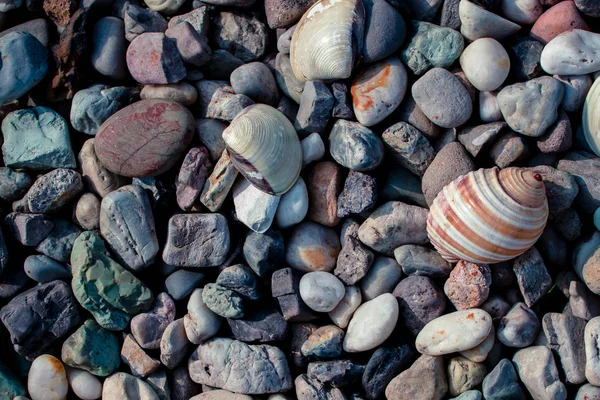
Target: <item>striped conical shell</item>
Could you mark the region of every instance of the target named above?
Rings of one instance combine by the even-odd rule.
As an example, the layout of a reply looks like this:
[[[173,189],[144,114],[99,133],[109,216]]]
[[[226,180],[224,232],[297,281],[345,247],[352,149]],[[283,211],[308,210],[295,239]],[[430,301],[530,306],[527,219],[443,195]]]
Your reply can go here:
[[[512,259],[529,249],[537,240],[544,230],[548,216],[548,204],[541,176],[530,170],[518,168],[508,168],[501,170],[494,168],[474,171],[460,177],[444,187],[433,202],[427,221],[427,231],[431,242],[442,256],[451,263],[461,259],[476,263],[495,263]]]

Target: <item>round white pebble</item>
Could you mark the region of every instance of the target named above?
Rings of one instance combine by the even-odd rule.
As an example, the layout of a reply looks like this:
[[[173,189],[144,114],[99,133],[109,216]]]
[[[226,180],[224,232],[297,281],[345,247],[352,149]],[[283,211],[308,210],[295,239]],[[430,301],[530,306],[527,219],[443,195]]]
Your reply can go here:
[[[28,383],[27,383],[29,394],[32,400],[65,400],[68,392],[68,383],[65,369],[61,361],[55,357],[50,355],[41,355],[34,360],[31,366],[28,377]]]
[[[460,65],[467,78],[478,91],[491,91],[499,88],[508,76],[510,69],[510,60],[507,52],[499,42],[491,38],[482,38],[476,40],[468,46],[464,50],[460,57]]]
[[[312,309],[318,312],[331,312],[340,302],[345,294],[345,286],[336,276],[327,272],[319,271],[317,272],[310,272],[306,274],[301,278],[299,286],[300,295],[303,301]]]
[[[82,400],[94,400],[99,399],[102,395],[102,382],[95,376],[86,371],[73,368],[67,368],[67,378],[73,392]]]
[[[358,308],[351,320],[344,340],[343,347],[346,352],[358,352],[370,350],[378,346],[386,340],[392,333],[395,328],[399,314],[399,308],[397,299],[391,293],[385,293],[372,300],[365,303]]]

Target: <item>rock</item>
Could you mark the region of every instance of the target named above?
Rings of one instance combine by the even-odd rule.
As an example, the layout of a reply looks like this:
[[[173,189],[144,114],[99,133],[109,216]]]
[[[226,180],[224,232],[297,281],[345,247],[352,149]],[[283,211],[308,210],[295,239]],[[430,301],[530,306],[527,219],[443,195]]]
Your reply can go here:
[[[171,392],[166,372],[164,370],[160,370],[150,375],[146,378],[146,382],[155,392],[158,396],[160,400],[170,400],[171,396]],[[187,369],[186,366],[182,368]]]
[[[302,16],[314,2],[310,0],[294,1],[272,0],[267,0],[265,3],[265,12],[268,25],[271,29],[284,28],[292,25],[299,20]]]
[[[70,386],[75,395],[76,395],[83,400],[93,400],[100,399],[102,395],[102,383],[98,378],[86,371],[71,368],[67,368],[67,378]]]
[[[558,118],[547,130],[537,143],[538,149],[544,153],[561,152],[567,151],[572,146],[572,130],[569,118],[565,112],[561,109],[558,113]]]
[[[362,53],[364,62],[369,63],[375,62],[384,59],[399,50],[403,43],[406,35],[406,27],[403,19],[399,12],[386,1],[376,0],[369,0],[364,3],[366,13],[363,49]]]
[[[61,357],[64,362],[71,367],[85,370],[94,375],[103,377],[111,374],[119,368],[120,362],[120,345],[115,333],[110,332],[104,329],[92,319],[88,319],[85,323],[68,338],[65,341],[62,346]]]
[[[221,121],[213,119],[198,119],[195,121],[196,125],[196,131],[199,135],[199,139],[209,152],[210,160],[213,164],[217,162],[225,149],[225,144],[222,138],[222,132],[228,126]]]
[[[229,12],[221,12],[216,15],[213,20],[213,39],[217,47],[228,51],[235,56],[247,63],[261,58],[266,53],[267,39],[267,29],[265,25],[261,20],[254,16],[251,16],[235,11]]]
[[[194,122],[191,113],[178,103],[157,99],[150,99],[137,102],[120,110],[103,123],[99,129],[94,144],[96,154],[102,165],[111,171],[120,175],[141,177],[159,175],[172,167],[187,147],[192,138],[194,130]]]
[[[179,15],[172,16],[169,21],[169,28],[173,27],[178,24],[185,22],[187,22],[196,30],[198,34],[203,35],[207,35],[209,27],[209,22],[208,7],[202,3],[199,7],[195,8],[190,12]]]
[[[228,79],[233,71],[244,64],[244,62],[227,51],[219,49],[216,49],[211,52],[210,60],[202,66],[202,70],[207,78],[216,79]],[[204,114],[199,116],[204,117]],[[202,81],[197,82],[201,83]]]
[[[523,137],[523,136],[511,131],[501,136],[494,144],[491,148],[489,153],[490,157],[499,168],[505,168],[514,164],[521,160],[529,154],[527,143]]]
[[[94,139],[89,139],[84,144],[78,156],[78,161],[81,166],[83,178],[84,182],[88,189],[102,197],[124,185],[125,185],[125,179],[102,166],[96,154],[94,146]]]
[[[412,24],[413,35],[402,51],[402,59],[413,72],[416,75],[422,75],[432,68],[443,68],[448,69],[461,54],[464,47],[464,41],[460,33],[453,29],[437,26],[431,23],[420,21],[413,21]]]
[[[427,139],[418,129],[407,123],[402,122],[393,125],[384,131],[382,135],[382,139],[388,151],[396,162],[413,173],[418,176],[422,176],[435,156],[435,151]]]
[[[600,345],[598,341],[598,333],[600,329],[600,318],[597,317],[590,320],[586,325],[584,331],[584,339],[586,360],[585,367],[585,378],[592,384],[598,384],[600,381],[600,359],[598,356],[598,349]]]
[[[4,220],[4,223],[13,238],[24,246],[36,246],[48,236],[54,227],[54,223],[42,214],[29,214],[13,212],[7,215]]]
[[[541,54],[544,47],[543,43],[531,37],[519,37],[515,39],[513,44],[508,48],[510,57],[511,71],[513,77],[518,81],[526,81],[538,77],[542,72],[540,61]]]
[[[510,309],[506,315],[502,318],[498,327],[497,336],[498,340],[508,347],[524,348],[530,346],[535,340],[540,330],[541,323],[534,311],[529,308],[523,303],[517,303]]]
[[[441,355],[468,350],[482,343],[487,337],[490,332],[492,325],[492,318],[488,313],[480,309],[475,308],[470,310],[458,311],[444,315],[435,319],[428,323],[418,335],[416,339],[416,348],[422,354],[434,356]],[[465,332],[469,333],[467,336]]]
[[[335,231],[331,229],[309,221],[304,221],[297,225],[292,231],[286,246],[286,263],[292,267],[304,272],[319,271],[331,271],[334,267],[341,248],[339,240]]]
[[[216,314],[226,318],[233,318],[235,319],[244,317],[244,312],[242,298],[237,293],[218,284],[209,283],[205,286],[202,292],[202,300],[207,307]]]
[[[488,297],[489,291],[492,281],[491,270],[486,264],[477,264],[460,260],[452,270],[444,286],[444,291],[457,310],[465,310],[478,307],[483,304]]]
[[[182,81],[177,83],[160,85],[145,85],[140,92],[140,96],[142,100],[151,99],[162,99],[175,101],[187,106],[191,106],[196,102],[198,94],[196,88],[190,84]]]
[[[302,356],[312,359],[331,359],[338,358],[342,352],[342,343],[344,336],[344,331],[336,326],[334,325],[326,325],[315,330],[306,340],[301,347]]]
[[[171,376],[172,387],[171,394],[171,398],[174,400],[189,400],[193,396],[201,393],[202,387],[192,380],[188,371],[188,365],[183,365],[172,371]]]
[[[460,64],[462,69],[470,83],[479,91],[490,91],[498,89],[503,83],[508,76],[511,65],[508,54],[501,44],[497,41],[491,38],[482,38],[476,40],[465,48],[460,57]]]
[[[398,299],[400,319],[411,335],[415,336],[429,323],[442,315],[446,306],[445,297],[442,291],[436,287],[430,278],[423,276],[410,276],[400,281],[393,291],[393,295]]]
[[[600,395],[600,390],[599,388],[588,383],[581,386],[577,392],[575,399],[577,400],[581,400],[598,398]]]
[[[347,119],[355,119],[354,112],[351,105],[348,90],[348,86],[341,82],[336,82],[332,84],[331,89],[334,99],[334,105],[332,111],[332,117],[336,118]]]
[[[19,171],[17,171],[7,167],[0,167],[0,199],[9,202],[17,200],[23,197],[33,182],[27,173]]]
[[[46,398],[65,399],[69,388],[65,369],[59,359],[51,355],[44,354],[36,358],[31,365],[28,376],[27,384],[29,393],[33,400],[41,400]],[[49,393],[51,397],[48,397]]]
[[[571,207],[579,192],[579,188],[573,176],[567,172],[558,170],[548,166],[539,166],[534,168],[535,172],[540,173],[542,176],[546,190],[549,207],[550,219],[553,219]]]
[[[341,119],[336,121],[331,130],[329,136],[329,146],[331,155],[337,163],[349,169],[364,172],[377,168],[382,161],[384,156],[384,151],[382,142],[374,132],[358,123]]]
[[[145,32],[135,38],[128,47],[126,52],[127,68],[134,79],[141,84],[162,84],[175,83],[186,77],[186,71],[182,59],[174,42],[163,33],[157,32]]]
[[[600,45],[600,35],[579,29],[574,30],[562,33],[553,39],[545,46],[541,56],[541,67],[548,73],[562,75],[582,75],[595,72],[600,70],[600,60],[597,56],[598,49]],[[571,7],[573,3],[570,2],[563,7]]]
[[[481,363],[486,360],[488,355],[492,350],[494,346],[495,342],[496,333],[493,325],[490,332],[485,340],[474,348],[460,352],[461,356],[473,362],[477,363]],[[487,312],[483,307],[482,309]]]
[[[386,398],[389,400],[407,400],[422,397],[434,400],[442,400],[448,391],[448,385],[442,357],[431,357],[424,355],[418,358],[409,369],[405,370],[393,379],[388,385],[385,391]]]
[[[236,179],[238,172],[233,165],[231,159],[227,150],[224,150],[221,156],[208,179],[205,183],[200,198],[200,202],[210,210],[213,212],[219,211]]]
[[[452,270],[452,265],[442,258],[440,254],[435,250],[423,246],[411,245],[403,245],[394,250],[394,255],[397,262],[402,268],[403,272],[407,275],[414,275],[427,276],[433,278],[440,278],[447,277]]]
[[[251,400],[254,399],[250,396],[238,394],[223,390],[215,389],[198,395],[189,399],[192,400]]]
[[[279,99],[279,94],[276,80],[268,67],[264,64],[260,62],[252,62],[239,67],[232,72],[230,79],[233,90],[238,94],[243,94],[249,97],[256,102],[276,106]]]
[[[461,23],[460,33],[467,39],[474,41],[478,39],[488,37],[501,41],[514,34],[520,30],[520,26],[489,11],[472,2],[465,0],[461,0],[459,6],[459,15]]]
[[[530,307],[534,304],[549,290],[552,285],[552,280],[538,251],[533,247],[515,259],[513,269],[516,275],[520,290],[526,304]]]
[[[359,240],[376,251],[389,255],[398,247],[404,244],[410,243],[417,244],[424,244],[428,242],[425,226],[427,213],[426,209],[399,202],[388,202],[377,208],[361,226],[359,230]]]
[[[27,275],[36,282],[45,283],[59,279],[64,280],[71,278],[71,273],[65,266],[44,255],[33,255],[35,256],[30,256],[25,259],[24,268]]]
[[[538,0],[503,0],[501,3],[501,10],[503,15],[508,19],[518,24],[527,25],[533,24],[542,14],[544,10],[542,6]]]
[[[253,300],[258,300],[260,297],[260,291],[258,281],[251,269],[241,264],[236,264],[222,270],[217,279],[216,283],[220,285],[236,292],[246,299]]]
[[[384,201],[400,201],[405,202],[423,207],[427,207],[427,204],[421,188],[421,180],[406,169],[398,167],[398,168],[389,169],[386,172],[385,180],[380,192],[380,194]]]
[[[256,342],[263,343],[274,341],[280,341],[286,338],[288,330],[288,325],[284,318],[276,311],[272,309],[260,309],[249,312],[243,319],[228,319],[228,323],[235,339],[248,343]]]
[[[294,122],[294,126],[300,137],[305,137],[314,132],[320,133],[324,130],[331,115],[334,103],[334,98],[330,91],[324,83],[313,81],[307,81],[304,85],[300,102],[300,107]]]
[[[336,360],[332,361],[311,362],[308,366],[307,374],[311,380],[316,380],[324,384],[337,388],[353,383],[361,376],[364,370],[364,367],[356,364],[349,360]]]
[[[176,190],[177,202],[180,208],[185,211],[190,211],[194,206],[204,186],[206,180],[212,167],[212,163],[209,159],[209,154],[207,149],[203,147],[193,147],[186,155],[178,175],[176,183]]]
[[[576,5],[572,0],[567,2],[561,2],[553,6],[536,19],[535,23],[531,29],[530,36],[545,44],[552,41],[556,37],[565,32],[573,31],[574,29],[588,31],[589,27],[578,12]]]
[[[382,294],[387,293],[391,293],[402,277],[402,269],[394,259],[385,257],[375,257],[373,264],[365,276],[360,283],[363,298],[366,301],[372,300]]]
[[[302,277],[299,286],[299,291],[303,301],[312,309],[318,312],[330,312],[337,306],[344,296],[345,292],[345,288],[342,282],[332,274],[322,271],[309,272]]]
[[[496,400],[511,398],[516,400],[520,399],[524,400],[525,396],[519,384],[519,380],[512,363],[507,359],[502,359],[486,377],[484,378],[482,388],[483,395],[485,399]]]
[[[228,86],[217,88],[208,105],[207,112],[207,118],[215,118],[227,121],[231,121],[245,108],[255,103],[248,97],[242,94],[235,94],[232,88]]]
[[[314,314],[302,300],[299,291],[299,285],[302,274],[297,270],[290,268],[283,268],[273,272],[271,280],[271,289],[272,297],[276,298],[278,302],[285,320],[294,321],[307,321],[315,318]]]
[[[459,31],[461,23],[458,13],[459,13],[459,6],[460,0],[445,0],[443,4],[442,10],[440,18],[440,26],[456,30]]]
[[[303,400],[322,399],[341,400],[345,398],[343,393],[340,389],[328,387],[317,380],[310,379],[306,374],[301,374],[295,379],[294,383],[297,400]]]
[[[159,398],[150,385],[139,379],[131,375],[122,372],[118,372],[106,379],[103,386],[102,394],[102,398],[121,398],[131,400],[159,400]]]
[[[92,36],[92,48],[91,61],[95,70],[106,77],[117,80],[124,80],[127,76],[127,65],[125,59],[128,43],[125,36],[125,25],[122,19],[110,16],[99,19],[95,24]]]
[[[466,149],[473,157],[477,157],[481,151],[485,150],[491,146],[497,138],[501,131],[507,127],[507,124],[503,122],[493,122],[487,124],[471,127],[462,128],[458,134],[458,140],[463,144]]]
[[[115,330],[123,330],[129,322],[131,317],[150,308],[153,300],[152,292],[133,275],[107,256],[104,244],[97,234],[90,232],[83,232],[74,243],[71,259],[73,278],[72,285],[75,296],[83,307],[91,313],[99,324],[106,329]]]
[[[301,102],[302,93],[304,89],[305,83],[297,79],[291,67],[289,54],[278,53],[276,57],[276,66],[275,77],[279,87],[284,94],[292,99],[297,103]]]
[[[135,341],[132,335],[129,334],[125,337],[121,351],[121,358],[126,365],[130,368],[134,376],[141,378],[145,377],[155,372],[161,365],[159,361],[149,357],[139,345]]]
[[[586,0],[575,0],[575,4],[579,11],[589,16],[595,17],[599,17],[600,15],[600,8],[594,1]]]
[[[595,317],[600,315],[600,301],[585,285],[585,284],[576,280],[570,281],[569,292],[569,305],[573,316],[581,318],[588,321]]]
[[[325,153],[325,146],[321,137],[318,133],[312,133],[301,141],[302,150],[303,154],[303,168],[312,162],[322,159]]]
[[[229,390],[237,393],[248,394],[255,394],[274,393],[288,390],[292,388],[292,380],[287,361],[282,351],[275,347],[266,345],[248,345],[242,342],[224,338],[215,338],[201,345],[194,352],[190,358],[188,365],[190,376],[195,382]],[[242,359],[247,360],[242,364],[236,362]]]
[[[69,263],[71,254],[75,240],[81,234],[81,230],[76,226],[64,220],[54,220],[54,228],[46,238],[36,247],[36,251],[63,263]]]
[[[27,192],[23,199],[13,205],[14,211],[25,211],[33,213],[54,213],[77,196],[83,189],[83,185],[81,176],[78,172],[68,169],[58,168],[38,178]]]
[[[232,189],[233,200],[237,219],[254,231],[259,233],[263,233],[268,230],[272,223],[281,197],[268,194],[262,191],[257,188],[244,178],[240,177]]]
[[[4,104],[17,99],[25,94],[39,83],[45,76],[48,70],[48,54],[44,45],[35,37],[29,33],[25,32],[12,32],[5,35],[0,38],[0,52],[3,58],[3,64],[0,70],[1,83],[0,88],[0,104]]]
[[[578,208],[586,214],[592,214],[600,204],[600,193],[598,190],[599,187],[596,179],[595,170],[600,167],[600,160],[594,155],[581,150],[567,153],[564,158],[559,161],[557,168],[558,169],[572,174],[579,187],[579,191],[575,203]]]
[[[358,352],[370,350],[382,344],[392,333],[396,325],[399,313],[398,303],[394,296],[389,293],[385,293],[361,305],[355,312],[350,322],[344,342],[344,350],[348,352]]]
[[[583,105],[588,92],[591,88],[592,80],[589,75],[553,75],[554,78],[562,82],[565,90],[561,106],[562,109],[567,112],[574,112],[580,109]]]
[[[198,285],[204,278],[204,274],[185,270],[177,270],[168,276],[165,282],[165,287],[167,292],[174,300],[178,301],[183,299],[189,295]]]
[[[558,353],[561,365],[566,377],[566,382],[576,384],[582,383],[586,380],[585,375],[585,355],[584,348],[581,344],[583,340],[586,321],[580,318],[568,315],[556,313],[547,313],[544,317],[542,321],[544,332],[548,341],[548,346]]]
[[[451,358],[448,365],[448,380],[449,394],[453,396],[457,396],[480,385],[482,382],[487,372],[486,368],[484,364],[474,362],[460,356]]]
[[[309,204],[307,216],[308,219],[326,226],[334,226],[338,224],[340,219],[337,215],[337,199],[343,187],[343,170],[335,163],[328,161],[316,163],[306,176],[306,183],[309,199]]]
[[[299,177],[290,190],[280,197],[279,205],[275,215],[275,221],[280,228],[285,229],[297,224],[303,220],[307,213],[309,204],[307,188],[302,177]],[[338,212],[341,210],[338,204]]]
[[[341,251],[338,256],[336,266],[334,273],[345,285],[352,286],[363,278],[373,263],[374,258],[374,254],[356,238],[350,237],[344,244]]]
[[[254,232],[249,234],[246,238],[243,248],[244,258],[253,271],[259,276],[266,276],[284,262],[285,252],[283,237],[280,232],[274,229],[271,229],[262,234]]]
[[[180,318],[170,323],[165,330],[162,336],[160,344],[160,360],[167,368],[172,369],[176,367],[186,358],[189,353],[190,343],[187,338],[183,318]]]
[[[368,399],[376,399],[383,395],[388,384],[398,373],[402,369],[407,366],[412,356],[413,350],[406,344],[396,347],[381,347],[376,350],[369,360],[362,376],[361,384],[365,392]]]
[[[387,59],[373,64],[363,68],[358,73],[352,84],[351,89],[353,108],[356,118],[362,125],[369,127],[377,124],[382,121],[392,113],[400,104],[404,97],[408,83],[406,70],[399,57],[391,57]]]
[[[396,116],[402,121],[404,121],[410,124],[416,128],[430,140],[436,139],[440,133],[440,128],[427,117],[416,103],[410,91],[405,94],[405,98],[401,105],[396,112]]]
[[[125,26],[125,36],[128,41],[131,42],[136,38],[144,33],[155,33],[166,32],[168,25],[166,19],[161,15],[158,12],[143,8],[130,1],[125,3],[123,19]]]
[[[557,369],[550,349],[544,346],[533,346],[518,351],[513,357],[513,364],[522,382],[533,397],[541,399],[567,399],[566,389],[563,383],[560,381]]]
[[[188,340],[195,344],[199,344],[214,336],[220,329],[222,321],[220,317],[214,313],[207,307],[202,298],[202,293],[203,289],[195,289],[190,297],[188,301],[187,308],[188,313],[184,316],[184,326]]]
[[[185,267],[210,267],[217,266],[224,262],[229,251],[230,244],[229,231],[227,221],[221,214],[178,214],[170,218],[166,245],[162,257],[164,262],[170,265]]]
[[[0,275],[0,298],[7,301],[11,299],[20,292],[30,283],[29,279],[21,265],[14,263],[7,263],[8,260],[7,255],[6,248],[0,247],[3,251],[1,257],[4,273]]]
[[[0,319],[10,334],[10,339],[17,353],[31,360],[42,354],[44,350],[81,323],[82,318],[78,306],[68,285],[61,281],[55,281],[38,285],[13,297],[0,311]]]
[[[18,378],[4,365],[0,363],[0,392],[4,396],[9,399],[24,400],[28,399],[24,397],[27,393],[27,390]]]
[[[166,32],[165,30],[165,35],[175,43],[180,56],[185,63],[197,66],[202,66],[209,62],[211,57],[211,50],[208,44],[208,40],[204,34],[200,33],[187,21],[182,21],[174,25],[170,25]]]
[[[424,20],[428,21],[433,19],[439,7],[441,6],[442,0],[410,0],[402,7],[408,8],[408,10],[413,17],[418,20]]]
[[[330,319],[339,327],[343,329],[347,327],[355,311],[360,305],[362,301],[360,290],[357,286],[346,286],[345,295],[335,308],[329,312]]]
[[[600,233],[596,231],[588,238],[579,242],[573,252],[572,265],[577,275],[593,293],[600,293],[599,283],[597,278],[598,272],[598,262],[597,260],[600,247]]]

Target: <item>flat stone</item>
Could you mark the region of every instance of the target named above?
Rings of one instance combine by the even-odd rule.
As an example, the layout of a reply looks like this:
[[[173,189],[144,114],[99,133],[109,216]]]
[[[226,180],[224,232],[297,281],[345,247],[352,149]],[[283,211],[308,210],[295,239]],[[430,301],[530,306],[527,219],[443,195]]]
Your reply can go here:
[[[286,338],[288,330],[288,325],[285,319],[276,311],[272,309],[258,309],[246,314],[243,319],[228,319],[228,323],[235,339],[248,343],[265,343],[275,341],[280,341]]]
[[[398,299],[400,319],[405,327],[411,335],[415,336],[429,323],[442,315],[446,306],[446,302],[444,294],[442,290],[438,288],[430,278],[423,276],[410,276],[400,281],[393,291],[393,295]]]
[[[309,272],[301,278],[299,286],[299,292],[304,302],[312,309],[318,312],[328,312],[334,309],[342,299],[345,293],[345,285],[335,276],[327,272],[321,271]]]
[[[452,270],[444,286],[444,291],[457,310],[465,310],[479,307],[487,300],[492,282],[492,277],[490,267],[485,264],[477,264],[460,260]]]
[[[315,330],[306,340],[302,345],[301,348],[302,355],[310,359],[334,359],[340,357],[342,350],[342,343],[344,336],[344,331],[336,326],[334,325],[326,325]]]
[[[385,293],[361,305],[355,312],[350,322],[344,341],[344,350],[347,352],[360,352],[370,350],[382,344],[392,333],[396,325],[398,319],[399,311],[398,303],[395,297],[389,293]]]
[[[232,189],[233,200],[237,219],[252,230],[259,233],[263,233],[269,229],[275,217],[275,214],[280,200],[280,196],[271,195],[260,190],[243,177],[239,177]]]
[[[557,368],[550,349],[544,346],[533,346],[518,351],[513,357],[512,361],[520,379],[532,396],[541,399],[567,399],[567,393],[564,384],[560,381]]]
[[[586,321],[578,317],[556,313],[546,313],[542,320],[542,324],[548,343],[549,347],[558,353],[563,372],[564,371],[567,383],[578,384],[585,382],[585,353],[584,346],[580,346],[584,339],[584,330],[586,325]]]
[[[229,12],[219,12],[212,20],[213,27],[212,37],[218,48],[226,50],[246,63],[260,58],[265,54],[267,45],[267,28],[265,24],[255,16],[249,15],[236,11]]]
[[[541,328],[541,323],[534,311],[529,308],[523,303],[516,303],[500,321],[497,332],[497,337],[500,342],[509,347],[523,348],[531,345],[535,340]]]
[[[534,304],[549,290],[552,285],[552,279],[548,272],[541,256],[534,246],[527,251],[516,258],[513,267],[521,293],[522,294],[526,304],[530,307]]]
[[[194,344],[199,344],[214,336],[219,330],[222,323],[222,319],[208,308],[202,299],[202,293],[203,289],[195,289],[190,297],[188,301],[187,308],[188,313],[184,317],[184,326],[188,340]]]
[[[327,361],[313,362],[308,365],[307,374],[310,379],[316,380],[324,384],[337,388],[350,384],[357,380],[362,374],[364,370],[364,366],[358,365],[349,360],[336,360],[332,361]]]
[[[59,168],[39,177],[27,192],[23,199],[13,204],[13,210],[18,211],[25,211],[33,213],[52,213],[57,211],[76,197],[83,189],[83,184],[81,175],[76,171],[68,169]]]
[[[121,351],[121,358],[125,364],[129,366],[134,376],[141,378],[145,377],[155,372],[161,365],[159,361],[149,357],[137,343],[131,334],[129,334],[125,337]]]
[[[368,361],[361,380],[361,385],[365,392],[368,399],[373,400],[379,398],[384,395],[386,387],[389,383],[401,370],[407,366],[413,355],[413,351],[408,344],[404,344],[397,347],[381,347],[376,350]]]
[[[337,204],[337,216],[341,218],[345,217],[351,214],[361,214],[370,211],[375,205],[378,199],[377,188],[377,182],[375,177],[353,170],[351,170],[347,176],[344,184],[344,188],[338,197]]]
[[[394,259],[386,257],[375,257],[373,264],[365,276],[361,279],[360,284],[362,294],[362,298],[366,301],[372,300],[382,294],[387,293],[391,293],[399,282],[402,276],[402,269]]]
[[[441,256],[437,251],[423,246],[413,245],[402,245],[394,250],[394,256],[397,262],[402,268],[403,272],[407,275],[427,276],[433,278],[443,278],[448,276],[452,270],[452,265],[444,259]]]
[[[434,400],[442,400],[448,391],[448,385],[442,357],[431,357],[422,355],[412,364],[410,368],[404,371],[394,378],[388,385],[385,391],[386,398],[389,400],[407,400],[417,398],[420,396]]]
[[[159,400],[159,397],[149,385],[140,379],[128,374],[121,372],[117,372],[106,379],[103,385],[102,398],[125,398],[129,400]]]
[[[473,389],[481,384],[487,372],[487,370],[484,364],[474,362],[460,356],[458,357],[454,357],[449,361],[447,369],[448,373],[448,378],[449,394],[452,396],[458,396],[467,391]]]
[[[487,376],[483,379],[482,389],[483,395],[485,399],[498,400],[509,398],[517,400],[523,400],[526,398],[519,384],[519,379],[511,361],[505,358],[501,360]]]
[[[317,271],[331,271],[335,266],[337,258],[341,248],[338,236],[334,230],[312,222],[304,221],[296,226],[292,231],[286,244],[286,253],[285,257],[287,264],[294,268],[304,272]]]
[[[213,212],[215,212],[219,210],[223,204],[230,190],[233,185],[238,174],[238,170],[234,167],[229,154],[227,150],[223,150],[221,157],[216,164],[210,176],[206,181],[200,197],[200,202]]]
[[[481,151],[488,149],[497,138],[501,131],[505,129],[508,125],[504,122],[494,122],[473,127],[466,127],[460,130],[458,134],[458,140],[463,144],[465,148],[473,157],[477,157]]]
[[[185,63],[197,66],[201,66],[205,64],[210,60],[211,50],[208,44],[208,40],[205,35],[198,33],[196,29],[187,21],[182,21],[171,26],[165,31],[165,35],[174,42],[181,58]]]

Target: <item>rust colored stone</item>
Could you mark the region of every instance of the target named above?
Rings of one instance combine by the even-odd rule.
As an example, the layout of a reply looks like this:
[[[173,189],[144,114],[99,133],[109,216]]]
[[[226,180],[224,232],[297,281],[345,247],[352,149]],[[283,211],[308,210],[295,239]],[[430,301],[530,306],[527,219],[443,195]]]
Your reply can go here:
[[[579,13],[573,1],[568,0],[558,3],[550,8],[540,16],[531,29],[530,36],[545,44],[560,34],[575,29],[589,30],[588,26]]]
[[[326,226],[335,226],[341,221],[337,214],[337,199],[343,188],[344,178],[342,168],[333,162],[327,161],[316,163],[305,179],[309,195],[309,207],[307,216],[309,220],[319,223]]]

